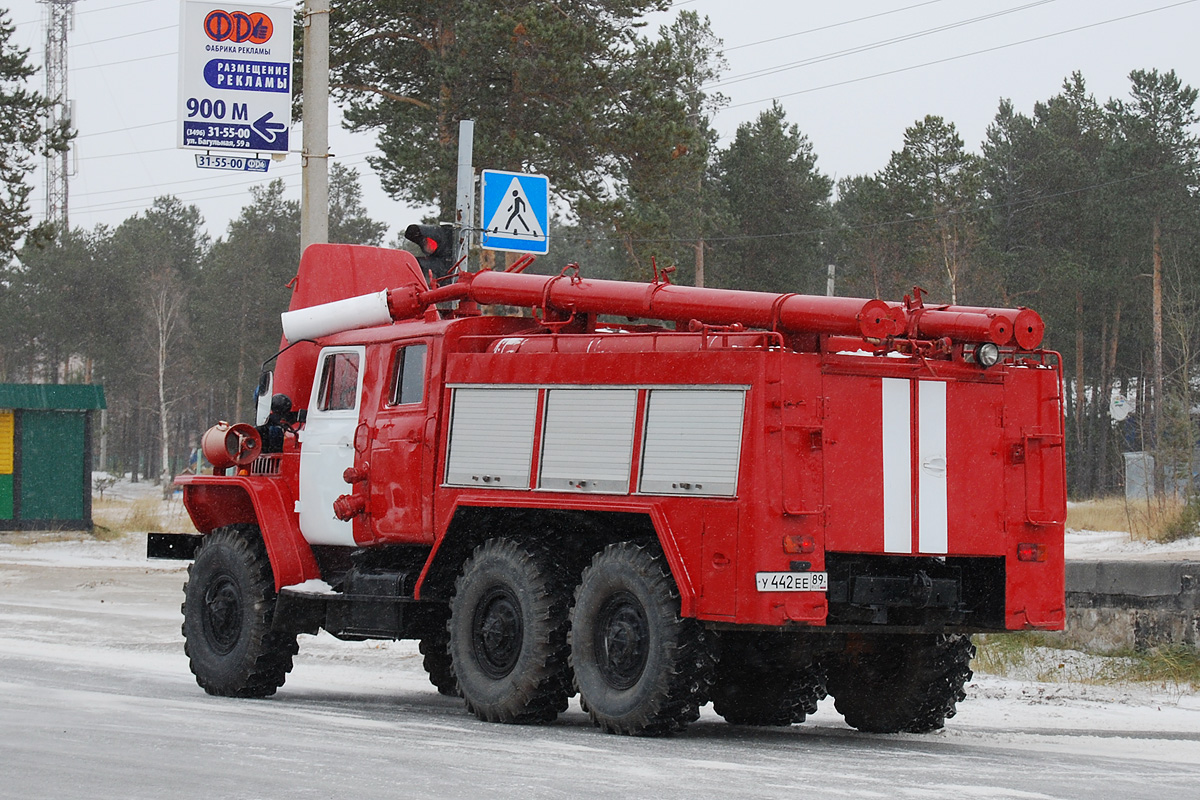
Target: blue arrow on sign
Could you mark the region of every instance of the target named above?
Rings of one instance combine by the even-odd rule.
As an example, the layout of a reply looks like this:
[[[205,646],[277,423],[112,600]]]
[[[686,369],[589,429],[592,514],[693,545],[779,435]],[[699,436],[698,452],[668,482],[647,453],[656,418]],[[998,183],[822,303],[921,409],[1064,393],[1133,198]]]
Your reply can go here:
[[[548,253],[548,180],[547,176],[483,169],[481,213],[482,226],[481,245],[484,249],[542,254]]]

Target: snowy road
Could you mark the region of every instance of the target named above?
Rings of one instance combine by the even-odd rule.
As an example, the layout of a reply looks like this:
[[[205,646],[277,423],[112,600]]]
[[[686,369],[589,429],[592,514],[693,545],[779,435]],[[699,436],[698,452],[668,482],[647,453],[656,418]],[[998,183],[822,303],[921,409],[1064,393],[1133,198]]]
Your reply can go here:
[[[328,637],[303,637],[295,671],[275,698],[254,701],[208,698],[188,673],[179,633],[182,569],[170,563],[149,565],[136,559],[137,543],[0,546],[0,798],[575,798],[844,797],[999,798],[1193,798],[1200,786],[1200,699],[1134,690],[979,679],[947,730],[930,736],[871,736],[848,730],[827,701],[810,722],[787,729],[746,729],[727,725],[708,710],[683,736],[659,740],[613,737],[596,732],[576,706],[549,727],[500,726],[479,722],[428,686],[414,643],[340,643]]]

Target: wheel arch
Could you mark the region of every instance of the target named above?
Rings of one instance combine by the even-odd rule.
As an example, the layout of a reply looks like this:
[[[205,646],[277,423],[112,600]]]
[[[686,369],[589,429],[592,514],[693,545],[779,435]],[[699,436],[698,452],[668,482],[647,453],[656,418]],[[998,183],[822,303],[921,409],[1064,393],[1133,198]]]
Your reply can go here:
[[[191,476],[182,480],[184,504],[197,530],[204,535],[223,527],[237,525],[257,525],[264,542],[274,575],[276,592],[281,588],[321,577],[321,571],[311,548],[300,532],[296,513],[288,505],[288,499],[278,481],[256,480],[235,476]]]
[[[477,546],[487,539],[497,535],[542,537],[566,556],[568,569],[577,576],[586,567],[593,555],[608,545],[621,541],[638,541],[654,547],[665,557],[681,598],[683,616],[695,616],[695,595],[682,554],[661,510],[652,508],[609,510],[460,504],[456,508],[444,534],[438,538],[417,586],[417,598],[422,599],[449,599],[460,566]]]

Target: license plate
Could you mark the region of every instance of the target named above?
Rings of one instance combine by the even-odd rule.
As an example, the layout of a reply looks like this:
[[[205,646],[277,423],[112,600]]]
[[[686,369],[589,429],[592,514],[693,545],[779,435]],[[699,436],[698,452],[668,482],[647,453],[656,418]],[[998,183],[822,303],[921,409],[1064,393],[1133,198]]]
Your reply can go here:
[[[826,572],[757,572],[756,577],[756,584],[758,592],[774,592],[827,591],[828,578]]]

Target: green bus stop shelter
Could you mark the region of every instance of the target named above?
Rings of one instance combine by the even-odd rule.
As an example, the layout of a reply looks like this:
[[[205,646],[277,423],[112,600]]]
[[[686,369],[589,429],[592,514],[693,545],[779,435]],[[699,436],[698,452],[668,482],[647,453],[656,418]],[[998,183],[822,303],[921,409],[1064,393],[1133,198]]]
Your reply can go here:
[[[91,483],[92,455],[92,411],[105,408],[103,386],[93,385],[0,384],[0,530],[84,530],[92,528]]]

